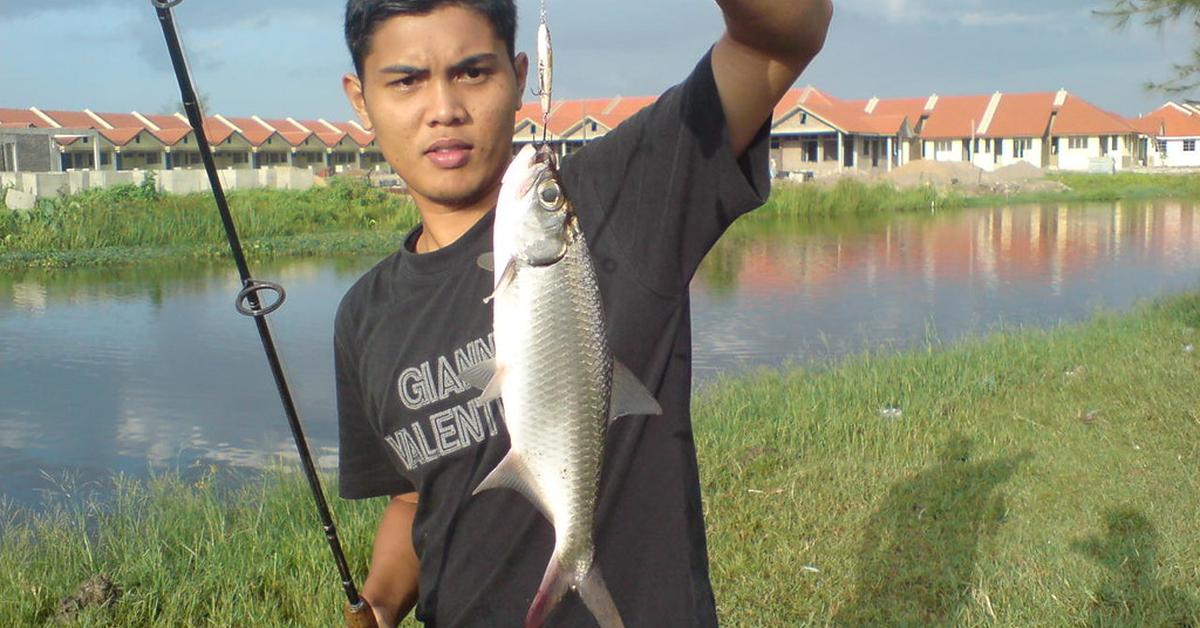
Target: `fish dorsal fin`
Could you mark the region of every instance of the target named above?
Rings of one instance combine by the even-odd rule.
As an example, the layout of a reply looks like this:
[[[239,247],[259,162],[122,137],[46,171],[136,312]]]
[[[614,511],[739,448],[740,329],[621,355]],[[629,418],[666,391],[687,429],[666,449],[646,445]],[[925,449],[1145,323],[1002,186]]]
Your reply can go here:
[[[620,362],[614,359],[613,364],[613,374],[612,391],[610,403],[610,418],[614,420],[619,417],[629,415],[658,415],[662,413],[661,406],[632,371]]]
[[[495,358],[489,358],[465,369],[461,374],[461,378],[473,387],[483,391],[479,399],[483,402],[489,402],[500,398],[501,388],[506,370],[503,366],[497,368]]]
[[[477,259],[477,265],[483,269],[490,272],[494,272],[495,264],[494,252],[487,252],[480,255]]]
[[[515,490],[525,496],[553,525],[554,521],[549,509],[535,489],[530,471],[523,458],[515,451],[510,450],[497,466],[490,472],[473,492],[473,496],[488,490],[504,488]]]

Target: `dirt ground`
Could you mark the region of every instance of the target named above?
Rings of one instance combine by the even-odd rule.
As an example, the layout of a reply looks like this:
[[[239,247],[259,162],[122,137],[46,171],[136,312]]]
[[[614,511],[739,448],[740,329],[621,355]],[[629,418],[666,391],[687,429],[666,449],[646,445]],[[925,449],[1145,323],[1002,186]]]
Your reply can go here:
[[[1021,162],[989,172],[969,163],[939,162],[928,160],[918,160],[895,169],[891,172],[874,178],[893,184],[900,189],[930,184],[940,190],[951,190],[973,195],[984,195],[993,194],[1006,195],[1018,193],[1067,191],[1069,188],[1061,183],[1047,179],[1044,171],[1026,162]]]

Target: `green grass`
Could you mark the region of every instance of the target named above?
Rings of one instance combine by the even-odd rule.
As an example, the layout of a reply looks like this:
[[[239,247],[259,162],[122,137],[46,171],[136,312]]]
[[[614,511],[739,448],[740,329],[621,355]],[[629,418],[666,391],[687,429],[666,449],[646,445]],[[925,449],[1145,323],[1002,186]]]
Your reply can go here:
[[[0,267],[62,267],[229,255],[221,221],[212,197],[206,194],[176,195],[156,193],[152,181],[139,185],[123,185],[42,201],[34,212],[0,212]],[[315,187],[305,191],[253,190],[230,193],[229,202],[242,242],[250,255],[318,255],[392,250],[402,234],[419,221],[412,202],[352,179],[336,178],[326,187]]]
[[[778,183],[774,186],[771,198],[757,213],[781,216],[793,216],[822,219],[840,216],[899,212],[926,211],[932,209],[949,209],[963,207],[965,199],[957,194],[940,193],[931,187],[922,186],[905,189],[898,189],[887,183],[869,184],[846,178],[827,188],[811,184]]]
[[[1126,316],[1100,314],[1089,322],[1042,331],[1019,330],[953,345],[899,354],[861,355],[818,369],[771,370],[732,377],[701,389],[693,405],[713,575],[722,626],[842,625],[1170,626],[1200,623],[1200,482],[1196,473],[1200,458],[1200,354],[1187,349],[1200,339],[1200,294],[1149,304]],[[275,471],[235,492],[221,491],[208,476],[190,483],[171,476],[146,482],[120,481],[113,507],[59,508],[37,515],[0,517],[0,625],[25,625],[49,622],[58,600],[92,573],[107,572],[127,591],[119,604],[82,615],[82,625],[210,625],[327,626],[337,622],[340,591],[304,485],[295,472]],[[334,501],[339,527],[360,583],[381,504]]]

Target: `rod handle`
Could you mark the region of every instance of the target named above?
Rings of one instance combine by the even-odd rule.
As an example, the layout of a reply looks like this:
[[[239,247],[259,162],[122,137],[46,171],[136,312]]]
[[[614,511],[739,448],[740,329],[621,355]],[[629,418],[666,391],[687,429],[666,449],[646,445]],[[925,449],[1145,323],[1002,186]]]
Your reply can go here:
[[[378,628],[374,612],[369,603],[364,599],[360,598],[358,606],[353,606],[347,601],[344,607],[344,615],[346,628]]]

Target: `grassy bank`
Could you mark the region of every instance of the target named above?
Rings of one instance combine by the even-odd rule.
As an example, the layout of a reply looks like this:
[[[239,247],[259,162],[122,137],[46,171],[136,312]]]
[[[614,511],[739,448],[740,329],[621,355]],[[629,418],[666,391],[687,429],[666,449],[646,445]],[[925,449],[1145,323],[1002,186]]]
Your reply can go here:
[[[1195,385],[1200,366],[1200,295],[1148,305],[1127,316],[1101,315],[1089,322],[1045,331],[1021,331],[899,355],[863,355],[817,370],[766,371],[717,382],[696,395],[695,420],[710,543],[711,568],[723,626],[836,625],[1186,625],[1200,621],[1200,532],[1195,523],[1200,497],[1200,386]],[[124,482],[112,509],[59,510],[29,519],[0,516],[0,619],[4,625],[41,623],[52,616],[58,600],[91,573],[108,572],[126,591],[115,608],[91,611],[83,619],[92,625],[329,625],[337,621],[338,587],[301,481],[293,473],[273,473],[262,482],[225,495],[209,481]],[[360,578],[379,505],[335,502],[341,530]]]
[[[229,256],[220,221],[210,195],[166,195],[157,193],[151,185],[124,185],[43,202],[31,213],[0,212],[0,269],[58,268]],[[229,200],[244,243],[250,257],[381,254],[394,250],[401,235],[419,220],[412,202],[351,180],[334,179],[328,187],[301,191],[257,190],[232,193]],[[1018,193],[1006,196],[967,195],[959,191],[939,191],[929,187],[897,189],[886,183],[865,183],[847,178],[831,186],[778,184],[760,215],[806,219],[851,218],[872,215],[1018,203],[1135,200],[1166,197],[1200,199],[1200,176],[1124,174],[1115,176],[1083,175],[1055,175],[1051,177],[1072,188],[1067,192]]]
[[[151,181],[140,185],[125,185],[89,191],[41,202],[36,210],[26,213],[0,212],[0,267],[19,268],[131,263],[168,259],[199,258],[229,255],[221,220],[210,194],[173,195],[156,192]],[[230,193],[228,199],[244,246],[250,256],[295,255],[319,255],[390,250],[404,232],[419,221],[412,202],[353,179],[336,178],[326,187],[315,187],[305,191],[253,190]]]

